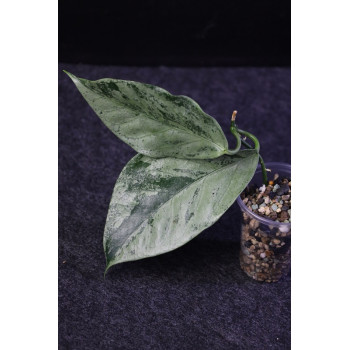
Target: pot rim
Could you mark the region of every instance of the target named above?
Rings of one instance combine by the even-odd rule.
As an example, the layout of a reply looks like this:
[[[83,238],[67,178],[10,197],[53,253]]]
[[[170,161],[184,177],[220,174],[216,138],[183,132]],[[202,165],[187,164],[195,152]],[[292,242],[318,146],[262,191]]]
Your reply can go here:
[[[238,204],[242,210],[248,212],[250,216],[251,216],[260,222],[266,225],[271,226],[281,227],[288,228],[288,230],[291,226],[291,222],[287,223],[274,221],[263,217],[255,213],[248,208],[243,202],[240,196],[240,194],[237,198],[237,200]],[[268,168],[276,168],[281,167],[290,172],[291,172],[291,165],[287,163],[281,162],[268,162],[264,164]],[[254,175],[260,172],[261,172],[261,165],[259,164],[254,174]]]

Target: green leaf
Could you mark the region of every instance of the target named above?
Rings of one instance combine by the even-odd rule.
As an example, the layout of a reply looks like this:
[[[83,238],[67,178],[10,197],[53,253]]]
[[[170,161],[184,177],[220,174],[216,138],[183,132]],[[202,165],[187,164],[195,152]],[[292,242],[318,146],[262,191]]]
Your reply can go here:
[[[106,271],[113,265],[122,262],[136,260],[165,253],[181,246],[192,239],[205,229],[215,223],[232,204],[254,175],[258,160],[258,153],[253,150],[243,150],[232,156],[223,156],[219,158],[210,160],[187,160],[172,158],[155,159],[140,154],[131,159],[121,173],[116,183],[110,204],[104,235],[104,247],[107,263]]]
[[[210,116],[203,112],[197,103],[188,97],[184,96],[176,96],[161,88],[152,85],[123,80],[105,79],[93,81],[75,77],[73,74],[66,72],[73,81],[85,99],[107,127],[118,137],[138,152],[155,158],[168,157],[195,159],[209,159],[216,158],[226,153],[228,149],[228,144],[225,136],[219,124]]]

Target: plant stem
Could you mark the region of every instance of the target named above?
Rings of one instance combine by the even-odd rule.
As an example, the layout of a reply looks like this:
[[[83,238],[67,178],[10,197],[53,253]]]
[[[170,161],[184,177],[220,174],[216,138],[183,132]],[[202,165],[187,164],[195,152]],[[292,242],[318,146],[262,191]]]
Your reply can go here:
[[[243,135],[247,137],[253,141],[254,143],[254,148],[259,154],[260,148],[260,144],[257,138],[252,134],[248,132],[237,128],[237,132],[241,135]],[[252,146],[249,148],[253,148]]]
[[[261,166],[263,179],[263,184],[268,185],[268,181],[266,168],[262,157],[259,152],[260,152],[260,144],[257,138],[252,134],[246,131],[237,128],[236,124],[235,123],[235,119],[238,111],[234,111],[232,115],[230,131],[236,138],[237,140],[237,134],[246,136],[254,142],[254,147],[249,144],[249,143],[242,139],[240,143],[239,144],[243,144],[245,146],[250,149],[255,149],[259,155],[259,161]],[[238,140],[237,141],[237,146],[238,144]]]
[[[231,126],[230,129],[231,133],[235,136],[236,140],[236,145],[235,149],[231,150],[227,150],[226,153],[226,154],[230,155],[234,155],[235,154],[240,150],[241,146],[241,142],[242,142],[240,134],[237,132],[236,128],[235,128]]]
[[[261,166],[263,179],[263,184],[268,185],[267,171],[262,157],[259,153],[259,162]],[[253,149],[253,146],[252,146],[244,140],[242,138],[241,142],[243,145],[250,149]]]

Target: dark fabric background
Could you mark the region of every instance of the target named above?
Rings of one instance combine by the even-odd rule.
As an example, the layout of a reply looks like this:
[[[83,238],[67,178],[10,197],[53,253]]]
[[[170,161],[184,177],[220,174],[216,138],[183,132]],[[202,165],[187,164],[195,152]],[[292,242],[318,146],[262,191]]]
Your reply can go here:
[[[240,213],[235,203],[219,221],[185,246],[161,256],[117,265],[103,278],[105,261],[102,244],[103,230],[109,202],[115,182],[121,170],[135,152],[112,134],[100,121],[62,70],[66,69],[78,76],[90,79],[107,77],[140,81],[160,86],[175,94],[188,95],[198,102],[203,110],[218,120],[230,141],[229,126],[232,109],[238,109],[238,126],[255,134],[261,142],[261,151],[266,161],[290,162],[290,68],[144,68],[63,64],[59,69],[59,349],[286,349],[290,349],[290,275],[271,285],[253,281],[240,270],[238,257],[240,228]]]

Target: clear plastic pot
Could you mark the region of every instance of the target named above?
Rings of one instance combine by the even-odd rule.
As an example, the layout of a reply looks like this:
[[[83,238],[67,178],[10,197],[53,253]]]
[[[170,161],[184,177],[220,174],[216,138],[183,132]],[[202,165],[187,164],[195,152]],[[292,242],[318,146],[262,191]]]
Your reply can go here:
[[[239,196],[237,201],[242,211],[243,215],[241,238],[240,261],[241,267],[246,274],[256,280],[267,282],[276,282],[290,271],[291,241],[291,223],[287,223],[277,222],[258,215],[253,212],[245,205]],[[290,178],[291,174],[291,165],[284,163],[272,163],[265,163],[267,168],[272,170],[268,174],[268,180],[272,180],[275,173],[277,173],[281,176]],[[259,166],[250,184],[262,185],[262,178],[261,167]]]

